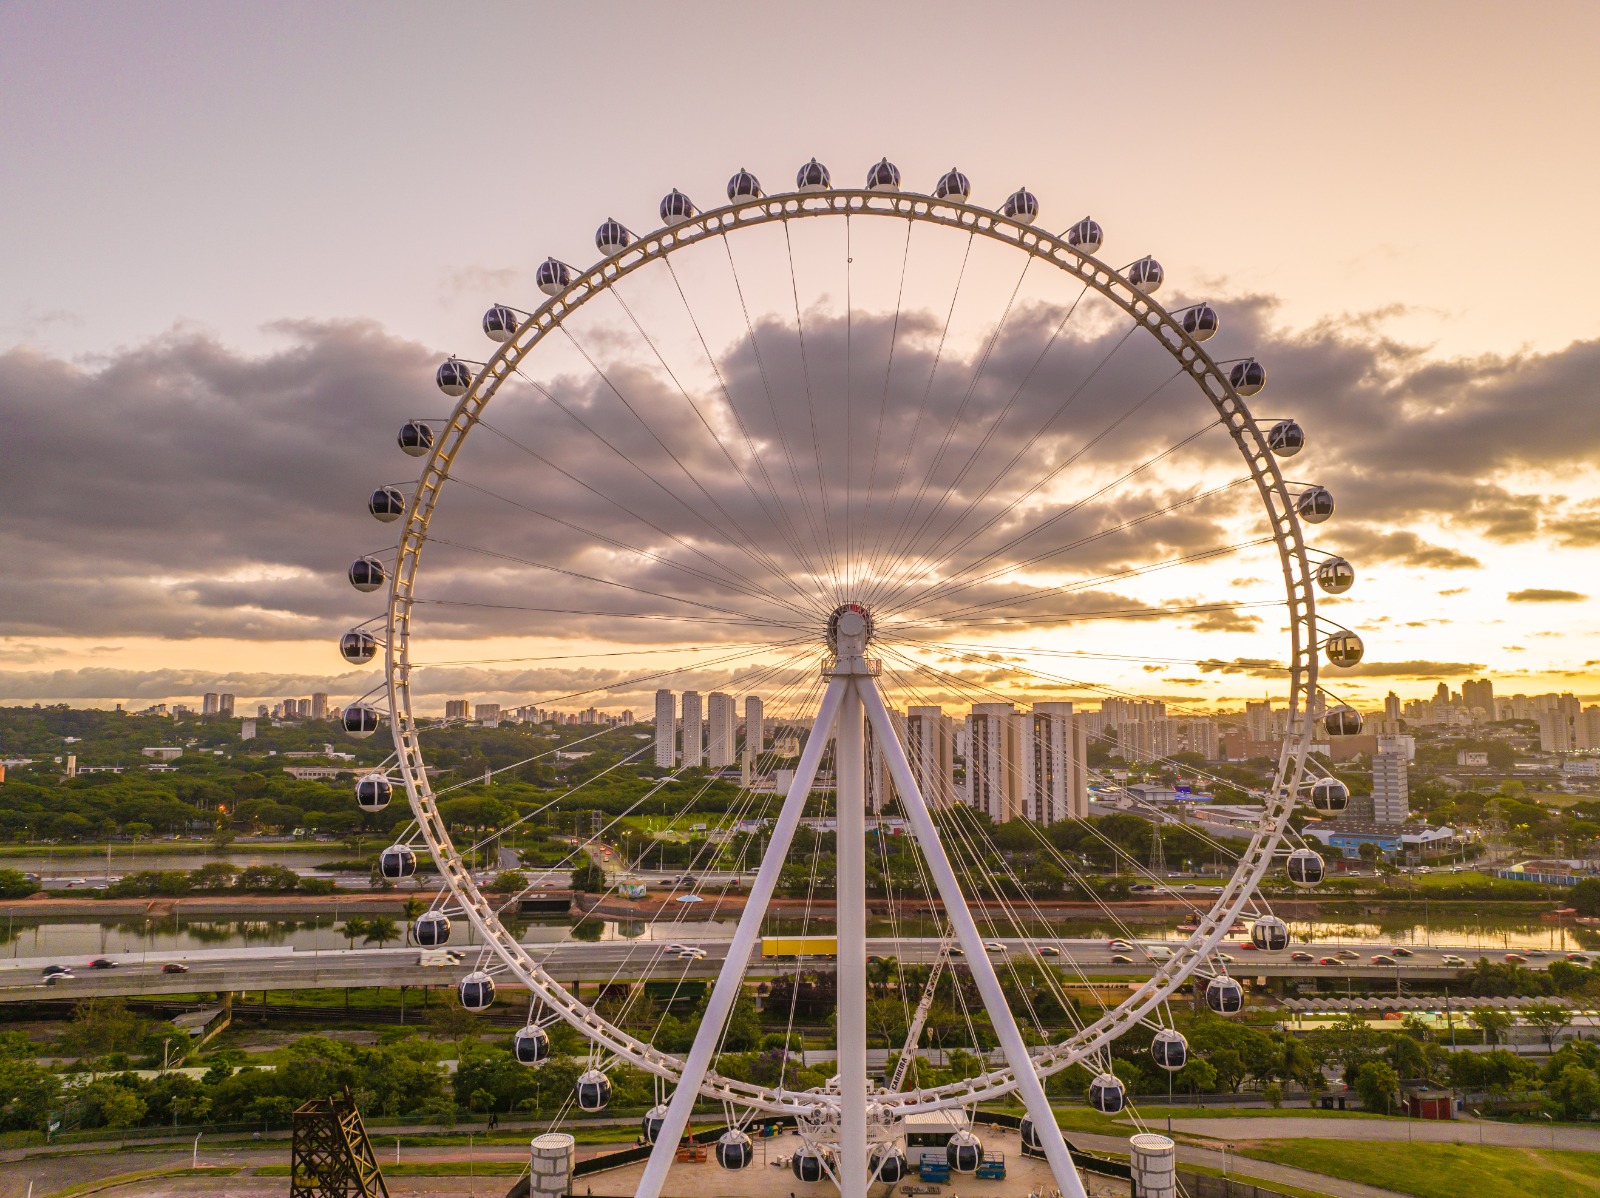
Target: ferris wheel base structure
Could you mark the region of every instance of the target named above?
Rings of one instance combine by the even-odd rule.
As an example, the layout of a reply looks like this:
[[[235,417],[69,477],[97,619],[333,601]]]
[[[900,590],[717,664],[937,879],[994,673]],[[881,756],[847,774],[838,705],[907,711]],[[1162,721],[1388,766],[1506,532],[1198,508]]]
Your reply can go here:
[[[762,861],[637,1190],[638,1198],[659,1198],[710,1064],[743,983],[743,967],[753,950],[828,742],[835,744],[838,833],[836,892],[838,896],[838,1174],[835,1179],[844,1198],[865,1198],[869,1183],[869,1097],[866,1071],[865,774],[864,725],[870,725],[899,792],[911,832],[920,847],[993,1026],[1058,1187],[1066,1198],[1088,1198],[1036,1070],[919,786],[896,733],[876,681],[878,665],[866,655],[871,630],[870,615],[859,604],[845,604],[834,612],[828,633],[838,655],[828,671],[828,684]]]

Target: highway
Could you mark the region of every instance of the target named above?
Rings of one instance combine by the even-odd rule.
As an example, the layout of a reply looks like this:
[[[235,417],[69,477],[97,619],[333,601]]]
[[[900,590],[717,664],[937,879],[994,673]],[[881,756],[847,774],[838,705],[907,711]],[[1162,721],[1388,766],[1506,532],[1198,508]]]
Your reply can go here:
[[[99,996],[360,987],[452,985],[476,964],[480,947],[460,944],[461,964],[424,966],[422,951],[412,947],[305,952],[286,948],[204,950],[109,956],[116,968],[90,969],[88,960],[69,958],[20,958],[0,963],[0,1002]],[[1411,956],[1394,958],[1394,965],[1372,962],[1387,946],[1297,945],[1276,954],[1249,950],[1232,941],[1224,947],[1229,971],[1242,978],[1357,980],[1386,983],[1449,980],[1466,966],[1445,961],[1450,955],[1469,965],[1480,956],[1501,961],[1502,952],[1446,946],[1408,946]],[[666,952],[666,941],[641,940],[530,946],[547,970],[562,983],[713,978],[726,954],[729,940],[683,941],[706,952],[703,959],[689,961]],[[995,941],[994,958],[1034,959],[1057,969],[1070,981],[1077,977],[1139,979],[1148,974],[1151,964],[1140,950],[1118,949],[1103,940],[1009,940]],[[869,939],[868,953],[909,963],[930,963],[939,948],[935,939]],[[754,955],[746,972],[753,979],[792,972],[794,962]],[[75,976],[49,985],[42,972],[51,965],[69,966]],[[1559,954],[1527,955],[1527,968],[1544,969]],[[1035,956],[1039,947],[1056,947],[1060,956]],[[182,963],[188,972],[164,972],[168,962]],[[1309,954],[1311,961],[1293,961],[1291,953]]]

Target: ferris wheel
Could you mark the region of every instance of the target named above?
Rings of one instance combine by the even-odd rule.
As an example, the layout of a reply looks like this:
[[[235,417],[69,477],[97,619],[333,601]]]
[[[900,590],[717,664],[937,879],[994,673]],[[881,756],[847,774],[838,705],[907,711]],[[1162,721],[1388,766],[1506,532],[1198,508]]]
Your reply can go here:
[[[1161,1070],[1180,1070],[1189,1056],[1167,1001],[1194,980],[1214,1013],[1233,1016],[1246,1002],[1218,947],[1241,918],[1258,950],[1285,951],[1289,932],[1260,891],[1265,878],[1315,886],[1325,863],[1289,829],[1296,806],[1337,814],[1350,792],[1307,759],[1314,737],[1359,733],[1362,717],[1318,684],[1319,657],[1340,668],[1362,660],[1361,637],[1317,615],[1316,595],[1348,592],[1354,567],[1304,539],[1334,512],[1331,492],[1282,471],[1308,440],[1296,420],[1251,413],[1267,373],[1254,357],[1214,358],[1221,314],[1201,298],[1169,310],[1154,298],[1167,273],[1150,255],[1116,268],[1101,256],[1106,232],[1088,216],[1051,235],[1026,187],[987,209],[953,168],[926,194],[909,192],[887,159],[869,168],[863,188],[838,187],[815,158],[778,194],[741,168],[710,210],[672,189],[646,235],[608,216],[593,237],[599,260],[583,268],[550,255],[533,272],[539,304],[494,303],[481,322],[494,350],[482,361],[452,355],[436,372],[449,412],[410,412],[397,438],[421,476],[373,490],[369,512],[400,531],[398,545],[361,555],[348,570],[357,591],[388,593],[386,611],[341,638],[348,663],[384,662],[384,685],[342,712],[346,731],[367,737],[389,720],[395,755],[356,785],[362,809],[381,811],[401,784],[415,820],[379,859],[385,877],[411,877],[425,848],[445,885],[414,931],[420,945],[442,946],[465,918],[483,949],[458,990],[464,1006],[482,1011],[507,987],[525,988],[532,1003],[514,1053],[531,1066],[550,1056],[549,1026],[564,1021],[593,1047],[573,1100],[584,1111],[605,1107],[617,1065],[652,1073],[671,1094],[644,1121],[653,1150],[640,1193],[658,1195],[696,1100],[722,1102],[731,1124],[715,1155],[730,1170],[754,1159],[744,1124],[757,1114],[793,1116],[805,1143],[792,1165],[802,1181],[831,1177],[848,1196],[906,1172],[899,1128],[908,1116],[1017,1096],[1027,1110],[1021,1133],[1067,1194],[1084,1194],[1046,1095],[1045,1079],[1082,1065],[1092,1105],[1116,1113],[1129,1102],[1109,1055],[1116,1041],[1138,1031]],[[639,1022],[579,1000],[500,917],[510,904],[481,890],[446,822],[413,692],[442,669],[517,670],[541,702],[643,692],[677,682],[765,693],[774,720],[810,728],[786,788],[760,785],[779,748],[746,743],[747,770],[725,819],[768,830],[764,849],[690,1050],[666,1052]],[[1142,703],[1124,673],[1211,666],[1271,673],[1289,696],[1273,780],[1253,797],[1263,815],[1244,838],[1206,837],[1230,870],[1219,891],[1191,900],[1193,932],[1171,952],[1125,939],[1148,978],[1090,1019],[1065,997],[1083,968],[1037,932],[1047,915],[1010,856],[957,808],[998,793],[1034,839],[1025,855],[1078,882],[1119,930],[1127,919],[1043,825],[1051,817],[1096,833],[1084,810],[1028,806],[1042,773],[968,749],[963,779],[909,750],[904,708],[1013,703],[1023,692]],[[792,851],[810,800],[835,828],[838,1075],[819,1087],[761,1083],[720,1069],[726,1028],[786,865],[818,875],[817,856]],[[909,908],[943,912],[933,972],[960,956],[1003,1057],[971,1076],[918,1084],[903,1066],[877,1087],[867,1079],[868,873],[893,928]],[[680,764],[638,752],[617,763],[664,769],[645,794],[706,794],[697,726]],[[1059,704],[1040,715],[1041,750],[1098,779]],[[618,978],[687,976],[686,954],[653,940],[632,947]],[[1100,727],[1127,764],[1170,764],[1175,746]],[[1184,642],[1197,631],[1242,637],[1257,653],[1197,663]],[[909,831],[899,866],[868,822],[888,794]],[[914,1059],[925,1006],[900,975],[910,1028],[901,1061]],[[975,1168],[979,1141],[969,1130],[951,1140],[951,1165]],[[1123,869],[1161,885],[1159,870],[1113,843]],[[470,662],[449,646],[463,641],[496,647]],[[672,883],[680,899],[696,899],[692,871]],[[574,848],[592,848],[622,816]]]

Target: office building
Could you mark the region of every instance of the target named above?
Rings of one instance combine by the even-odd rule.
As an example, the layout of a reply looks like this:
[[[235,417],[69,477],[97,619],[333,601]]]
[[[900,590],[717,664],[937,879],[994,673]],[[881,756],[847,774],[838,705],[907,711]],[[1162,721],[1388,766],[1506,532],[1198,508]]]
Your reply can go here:
[[[1396,824],[1405,822],[1409,817],[1408,762],[1404,752],[1378,752],[1373,757],[1372,819],[1379,824]]]
[[[967,720],[967,803],[988,815],[996,824],[1023,817],[1020,726],[1018,717],[1011,703],[974,704]]]
[[[723,692],[712,692],[707,697],[706,713],[707,717],[706,749],[708,766],[713,769],[723,769],[734,765],[737,759],[736,730],[736,705],[733,696]]]
[[[702,698],[698,691],[685,691],[682,696],[681,737],[681,759],[684,768],[699,768],[705,764],[703,732]]]
[[[929,806],[936,809],[953,802],[953,749],[951,723],[939,706],[910,706],[906,715],[904,745],[914,780]]]
[[[1087,762],[1087,737],[1082,722],[1075,718],[1071,702],[1046,702],[1035,704],[1030,712],[1018,717],[1020,737],[1019,752],[1021,772],[1021,817],[1043,824],[1069,818],[1084,818],[1088,813]]]
[[[676,758],[676,708],[674,692],[663,688],[655,693],[654,711],[655,733],[655,765],[660,768],[670,769],[674,766]]]

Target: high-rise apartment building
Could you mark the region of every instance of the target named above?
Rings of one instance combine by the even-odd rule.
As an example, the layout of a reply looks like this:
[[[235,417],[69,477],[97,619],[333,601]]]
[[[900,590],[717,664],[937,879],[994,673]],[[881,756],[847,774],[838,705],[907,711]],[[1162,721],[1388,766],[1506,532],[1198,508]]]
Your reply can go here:
[[[1200,755],[1207,761],[1220,761],[1220,736],[1217,721],[1207,718],[1197,718],[1186,721],[1181,725],[1179,733],[1186,751]]]
[[[1408,762],[1404,752],[1380,752],[1373,755],[1373,781],[1372,796],[1373,820],[1378,823],[1396,824],[1405,822],[1409,817]]]
[[[1071,702],[1046,702],[1035,704],[1030,712],[1020,716],[1021,817],[1043,824],[1067,818],[1084,818],[1088,813],[1087,762],[1087,736],[1082,722],[1075,717]]]
[[[928,805],[936,810],[953,802],[953,748],[950,721],[943,713],[940,706],[909,706],[906,717],[904,745],[914,780]]]
[[[674,766],[676,758],[676,707],[674,693],[666,688],[655,692],[655,748],[654,759],[656,767],[670,769]]]
[[[745,745],[754,755],[758,756],[764,751],[766,732],[763,701],[759,696],[751,695],[746,697],[744,705]]]
[[[1020,725],[1014,706],[1009,703],[974,704],[967,721],[967,802],[987,814],[997,823],[1023,817]]]
[[[327,693],[318,692],[311,696],[312,719],[323,720],[329,718],[329,706],[330,698]],[[223,696],[225,703],[230,696]]]
[[[1461,694],[1464,707],[1470,711],[1476,709],[1482,711],[1487,719],[1495,719],[1495,699],[1492,682],[1487,679],[1463,681]]]
[[[682,696],[681,751],[683,768],[695,768],[703,766],[705,762],[703,731],[702,697],[697,691],[685,691]]]
[[[234,694],[223,693],[218,696],[218,714],[223,717],[230,718],[234,717],[236,698]]]
[[[713,769],[722,769],[734,765],[737,759],[736,750],[736,704],[732,695],[722,692],[712,692],[707,697],[707,724],[706,745],[708,766]]]
[[[255,718],[245,717],[241,719],[240,734],[240,741],[247,741],[255,738],[257,729],[257,722]]]
[[[219,695],[213,691],[203,694],[202,707],[202,716],[211,716],[219,714]]]
[[[1251,741],[1264,742],[1274,739],[1275,720],[1271,700],[1268,698],[1261,701],[1246,701],[1245,708],[1246,736]]]
[[[1402,717],[1401,701],[1395,692],[1391,690],[1386,696],[1384,706],[1384,716],[1386,721],[1398,723]],[[1493,710],[1492,705],[1489,711]]]
[[[445,719],[450,720],[465,720],[469,718],[469,702],[465,700],[447,700],[445,707]]]
[[[867,811],[878,813],[899,796],[895,785],[885,754],[874,727],[868,722],[865,729],[865,795]],[[897,710],[890,709],[888,714],[897,739],[903,752],[907,743],[907,718]],[[933,800],[925,795],[925,800],[932,806]]]
[[[312,706],[310,698],[302,698],[295,701],[296,705],[296,712],[299,718],[304,719],[310,719],[312,715]]]
[[[492,727],[497,727],[500,719],[501,707],[496,703],[477,703],[474,710],[474,719],[481,724]]]

